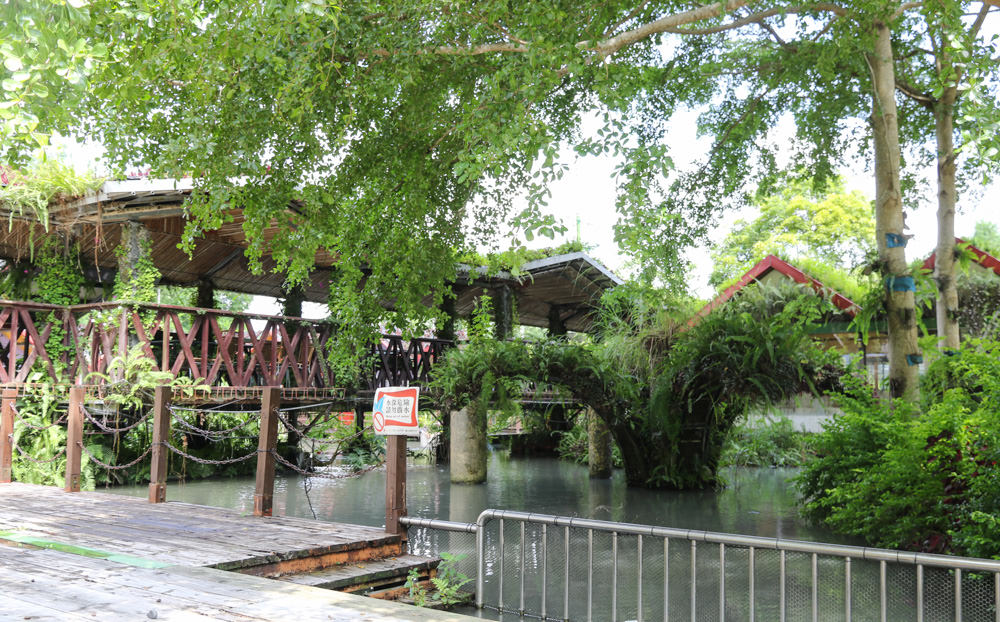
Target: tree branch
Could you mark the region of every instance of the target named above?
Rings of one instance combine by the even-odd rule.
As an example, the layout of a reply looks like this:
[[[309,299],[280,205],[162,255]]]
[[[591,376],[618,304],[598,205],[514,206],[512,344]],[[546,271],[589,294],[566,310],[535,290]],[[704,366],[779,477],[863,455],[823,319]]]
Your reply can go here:
[[[921,91],[897,76],[895,80],[896,91],[897,90],[926,108],[932,109],[937,100],[930,95]]]
[[[970,40],[974,40],[978,34],[990,10],[990,4],[984,3],[980,10],[980,11],[970,29],[968,34]]]
[[[845,16],[847,11],[838,5],[831,3],[818,3],[799,7],[774,8],[759,12],[723,25],[698,29],[671,27],[664,29],[664,32],[687,35],[700,35],[713,34],[739,28],[754,23],[761,23],[766,18],[778,15],[795,14],[810,12],[831,12],[838,16]]]
[[[758,23],[762,28],[768,32],[771,36],[781,47],[786,49],[790,47],[780,36],[768,23],[762,21]]]
[[[921,0],[916,2],[908,2],[902,3],[892,15],[889,21],[893,21],[900,17],[903,13],[911,9],[920,7],[924,4]]]

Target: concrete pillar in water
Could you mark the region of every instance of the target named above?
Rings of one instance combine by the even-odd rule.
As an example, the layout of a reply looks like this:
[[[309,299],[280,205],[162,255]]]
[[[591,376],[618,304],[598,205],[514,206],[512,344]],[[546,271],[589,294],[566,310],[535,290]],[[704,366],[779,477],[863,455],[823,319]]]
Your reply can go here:
[[[486,417],[480,414],[470,405],[458,411],[452,411],[450,419],[450,468],[451,482],[476,484],[485,482],[487,473],[487,454]]]
[[[607,426],[593,409],[588,408],[586,413],[588,438],[588,461],[590,477],[596,479],[610,478],[612,471],[612,456],[611,435]]]

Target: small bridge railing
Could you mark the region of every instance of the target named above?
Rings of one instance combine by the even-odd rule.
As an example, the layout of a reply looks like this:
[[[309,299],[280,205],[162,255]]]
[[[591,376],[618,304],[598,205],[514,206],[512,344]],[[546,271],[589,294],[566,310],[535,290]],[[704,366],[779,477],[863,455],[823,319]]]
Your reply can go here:
[[[1000,561],[622,523],[540,514],[489,509],[482,512],[475,524],[405,517],[399,521],[410,529],[411,546],[421,547],[420,538],[433,531],[475,535],[476,607],[544,619],[577,621],[590,620],[691,620],[757,620],[792,621],[847,620],[910,621],[939,620],[1000,622]]]
[[[57,366],[64,370],[65,377],[93,385],[120,379],[123,370],[110,366],[113,360],[124,357],[137,345],[154,369],[201,381],[210,386],[253,387],[280,385],[287,388],[334,388],[335,378],[325,354],[334,329],[330,323],[287,317],[142,303],[104,303],[64,306],[18,301],[0,301],[0,384],[26,383],[33,367],[39,362],[54,379]],[[425,383],[434,364],[451,342],[425,338],[406,340],[397,335],[385,335],[370,347],[372,367],[363,374],[362,387],[372,390],[378,387]]]

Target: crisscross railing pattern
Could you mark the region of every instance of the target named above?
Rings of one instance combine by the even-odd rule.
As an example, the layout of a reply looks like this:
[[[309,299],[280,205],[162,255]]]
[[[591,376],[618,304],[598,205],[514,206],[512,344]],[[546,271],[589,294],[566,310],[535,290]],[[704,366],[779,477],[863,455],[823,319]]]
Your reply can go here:
[[[210,386],[239,387],[334,388],[335,377],[326,357],[327,347],[333,335],[331,323],[296,318],[162,305],[131,303],[101,303],[66,307],[18,301],[0,301],[0,383],[24,383],[37,361],[41,361],[54,378],[57,365],[66,370],[66,378],[95,385],[121,380],[122,369],[111,365],[116,358],[124,358],[136,345],[151,362],[153,369],[200,381]],[[371,346],[372,368],[362,378],[363,389],[425,383],[435,362],[452,342],[425,338],[407,340],[395,335],[386,335]],[[62,343],[57,353],[50,342],[54,326],[62,326]]]

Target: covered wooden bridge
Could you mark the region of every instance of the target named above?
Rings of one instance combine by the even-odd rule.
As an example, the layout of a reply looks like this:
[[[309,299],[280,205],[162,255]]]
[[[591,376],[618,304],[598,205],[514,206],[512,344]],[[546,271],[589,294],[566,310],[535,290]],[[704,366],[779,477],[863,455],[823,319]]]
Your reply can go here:
[[[227,399],[262,386],[282,386],[283,400],[326,400],[343,396],[324,355],[334,327],[329,322],[298,317],[229,312],[211,308],[215,289],[321,303],[328,302],[330,272],[336,259],[323,249],[318,252],[308,282],[296,293],[285,290],[285,275],[275,271],[275,261],[266,253],[261,259],[263,273],[254,275],[244,254],[248,246],[240,209],[231,210],[232,221],[199,237],[190,256],[178,247],[186,224],[184,203],[194,188],[190,179],[107,181],[99,191],[50,207],[50,235],[58,235],[79,245],[79,265],[91,283],[110,285],[133,247],[148,244],[150,258],[161,275],[160,284],[198,288],[198,307],[103,301],[102,288],[93,289],[86,304],[57,307],[24,300],[0,301],[0,384],[25,383],[38,364],[53,376],[59,367],[78,384],[102,384],[120,379],[121,370],[111,363],[137,350],[158,370],[208,386],[208,394]],[[481,267],[459,266],[453,313],[457,318],[470,314],[476,297],[487,293],[499,301],[498,325],[510,332],[514,306],[521,324],[548,328],[556,333],[591,330],[593,304],[605,290],[621,283],[612,273],[584,253],[570,253],[527,263],[518,275],[490,272]],[[430,335],[413,340],[390,334],[370,346],[371,368],[362,371],[358,386],[363,394],[379,386],[408,385],[424,383],[437,358],[453,342]],[[47,235],[38,222],[17,214],[0,214],[8,219],[11,227],[0,232],[0,255],[7,263],[6,270],[28,269],[30,243]],[[60,347],[45,346],[54,330],[63,336]],[[265,229],[265,237],[275,235],[276,227]]]

